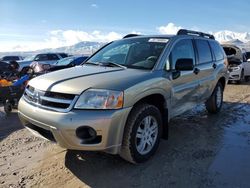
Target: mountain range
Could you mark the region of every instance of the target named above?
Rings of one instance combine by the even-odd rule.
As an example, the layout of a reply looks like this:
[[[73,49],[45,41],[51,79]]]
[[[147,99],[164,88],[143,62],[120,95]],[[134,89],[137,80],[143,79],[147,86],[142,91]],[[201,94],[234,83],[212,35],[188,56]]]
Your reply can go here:
[[[246,33],[240,33],[224,30],[226,31],[220,31],[212,34],[215,36],[216,40],[218,40],[220,42],[225,42],[237,40],[243,42],[241,43],[246,43],[250,42],[250,33],[244,32]]]
[[[102,46],[106,44],[102,42],[95,42],[83,41],[78,43],[71,46],[67,46],[51,49],[53,48],[48,49],[44,49],[35,51],[25,52],[0,52],[0,57],[5,55],[9,55],[12,54],[26,56],[35,54],[39,53],[54,52],[64,52],[70,54],[80,54],[89,55],[97,50]],[[221,43],[231,43],[236,45],[247,50],[248,51],[250,51],[250,33],[247,32],[243,33],[234,32],[225,30],[226,31],[221,31],[213,33],[212,33],[215,37],[215,39]]]

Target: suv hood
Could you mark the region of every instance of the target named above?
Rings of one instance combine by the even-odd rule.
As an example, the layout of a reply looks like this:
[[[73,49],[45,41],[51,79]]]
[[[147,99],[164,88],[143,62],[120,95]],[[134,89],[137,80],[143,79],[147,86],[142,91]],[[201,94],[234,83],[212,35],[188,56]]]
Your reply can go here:
[[[85,90],[91,88],[108,89],[117,90],[121,90],[121,91],[125,89],[136,82],[142,81],[148,78],[153,72],[143,70],[131,69],[125,69],[118,67],[112,67],[94,66],[89,65],[85,66],[78,66],[67,69],[65,69],[39,76],[33,79],[28,84],[37,89],[44,91],[48,91],[73,94],[79,95]]]

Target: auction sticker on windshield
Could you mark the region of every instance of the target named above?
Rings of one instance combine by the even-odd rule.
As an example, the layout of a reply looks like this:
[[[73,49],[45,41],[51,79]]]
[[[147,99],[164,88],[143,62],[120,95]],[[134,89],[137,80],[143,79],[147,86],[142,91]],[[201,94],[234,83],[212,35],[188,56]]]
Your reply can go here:
[[[162,43],[166,43],[170,40],[169,39],[161,38],[150,38],[148,42],[155,42]]]

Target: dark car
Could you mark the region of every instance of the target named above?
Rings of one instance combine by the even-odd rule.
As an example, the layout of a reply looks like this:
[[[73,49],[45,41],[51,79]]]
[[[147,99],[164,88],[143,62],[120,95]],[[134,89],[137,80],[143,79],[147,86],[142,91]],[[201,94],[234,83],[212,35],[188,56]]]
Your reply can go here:
[[[0,74],[1,74],[7,71],[10,71],[10,65],[8,63],[1,61],[0,62]]]
[[[67,57],[60,60],[55,63],[49,70],[50,71],[54,71],[66,68],[72,67],[78,65],[79,65],[85,61],[88,57],[89,56],[69,56],[71,57]]]
[[[13,61],[18,61],[23,60],[23,57],[19,56],[5,56],[1,58],[0,61],[8,62]]]

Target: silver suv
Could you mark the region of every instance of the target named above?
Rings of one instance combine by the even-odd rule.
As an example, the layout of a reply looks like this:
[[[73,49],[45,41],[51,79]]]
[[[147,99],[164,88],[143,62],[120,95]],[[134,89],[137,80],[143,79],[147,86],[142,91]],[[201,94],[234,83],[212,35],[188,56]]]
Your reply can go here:
[[[104,151],[113,154],[118,154],[129,162],[138,163],[145,161],[156,152],[161,138],[167,137],[169,120],[201,103],[205,103],[209,113],[216,113],[220,111],[223,100],[223,91],[228,79],[227,61],[224,51],[212,35],[186,30],[180,30],[177,35],[143,36],[128,35],[122,39],[109,43],[94,54],[82,65],[40,76],[30,81],[19,103],[19,116],[24,126],[34,133],[50,140],[55,141],[64,148],[78,150]]]

